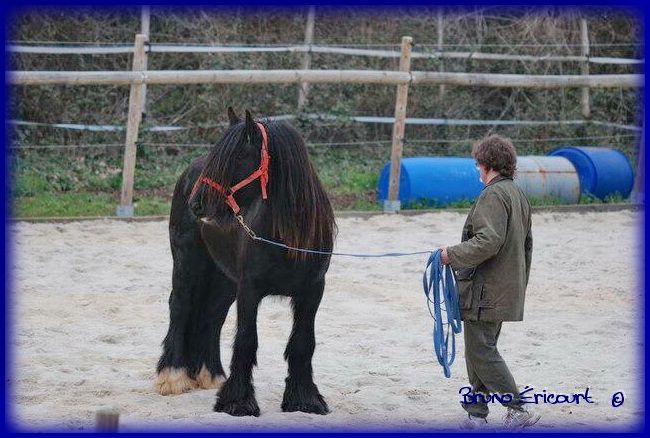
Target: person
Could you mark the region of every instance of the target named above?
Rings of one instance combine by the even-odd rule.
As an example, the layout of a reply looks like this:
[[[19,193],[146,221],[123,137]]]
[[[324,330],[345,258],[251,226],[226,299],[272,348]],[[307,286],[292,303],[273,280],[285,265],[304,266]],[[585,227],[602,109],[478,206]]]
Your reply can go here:
[[[510,139],[497,135],[490,135],[477,142],[472,151],[484,186],[479,197],[469,213],[463,228],[460,244],[441,248],[441,262],[445,265],[450,264],[456,278],[461,314],[464,324],[465,356],[468,377],[474,396],[471,403],[462,405],[469,416],[462,427],[471,428],[487,428],[488,405],[490,393],[499,393],[502,404],[508,408],[503,424],[509,428],[521,428],[531,426],[539,420],[540,416],[521,402],[515,380],[497,348],[497,344],[503,321],[523,321],[525,293],[530,272],[533,243],[532,237],[531,207],[525,195],[513,182],[516,170],[516,150]],[[502,396],[509,393],[511,398]]]

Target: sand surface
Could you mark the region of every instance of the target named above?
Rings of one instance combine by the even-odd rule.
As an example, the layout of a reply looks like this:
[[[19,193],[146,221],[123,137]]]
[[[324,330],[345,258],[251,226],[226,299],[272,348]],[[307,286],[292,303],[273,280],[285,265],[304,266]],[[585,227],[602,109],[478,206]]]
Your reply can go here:
[[[456,337],[457,356],[450,378],[445,378],[432,350],[432,319],[427,309],[421,279],[427,256],[369,259],[334,257],[327,278],[326,290],[316,321],[315,381],[332,411],[326,416],[281,412],[286,366],[282,356],[291,327],[289,300],[267,297],[260,306],[258,366],[254,372],[257,397],[262,413],[259,418],[237,418],[212,411],[216,390],[197,390],[177,396],[161,396],[154,392],[155,369],[168,323],[167,302],[171,286],[172,263],[166,222],[125,222],[100,220],[61,224],[16,223],[10,226],[13,244],[12,281],[7,339],[12,353],[7,377],[11,396],[10,417],[19,429],[93,431],[97,409],[114,406],[120,413],[120,431],[152,430],[247,431],[303,430],[316,431],[356,430],[453,431],[464,417],[459,391],[467,384],[462,335]],[[533,218],[534,252],[524,322],[504,323],[498,347],[522,390],[527,384],[540,393],[583,394],[588,387],[593,404],[539,404],[534,406],[543,416],[535,429],[543,431],[606,429],[627,430],[644,418],[643,379],[641,366],[643,307],[639,259],[642,255],[641,212],[622,211],[597,213],[536,213]],[[375,253],[429,250],[459,242],[465,214],[442,212],[413,216],[385,215],[368,218],[338,218],[337,252]],[[224,327],[222,349],[225,367],[229,364],[235,316],[232,308]],[[489,420],[496,425],[501,421],[506,409],[493,403]],[[621,390],[626,398],[622,406],[612,407],[612,396]]]

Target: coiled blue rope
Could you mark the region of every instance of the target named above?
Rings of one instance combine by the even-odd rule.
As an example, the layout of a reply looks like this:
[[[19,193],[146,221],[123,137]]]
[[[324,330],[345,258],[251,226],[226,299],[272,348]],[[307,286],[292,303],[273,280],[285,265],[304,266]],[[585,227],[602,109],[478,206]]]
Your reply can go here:
[[[443,267],[441,260],[442,249],[432,252],[428,260],[423,277],[424,292],[426,296],[428,308],[434,320],[433,335],[433,345],[438,361],[443,368],[445,377],[449,378],[451,374],[450,368],[455,358],[455,334],[461,333],[462,327],[459,305],[459,301],[452,269],[449,265]],[[447,322],[443,322],[443,304]],[[451,351],[449,347],[449,340],[451,336]]]

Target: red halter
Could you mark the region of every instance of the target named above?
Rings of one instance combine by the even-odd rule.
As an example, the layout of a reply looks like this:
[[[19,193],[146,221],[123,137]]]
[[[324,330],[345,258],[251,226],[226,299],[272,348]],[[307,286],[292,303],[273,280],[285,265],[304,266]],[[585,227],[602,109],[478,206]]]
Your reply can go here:
[[[190,198],[195,194],[201,184],[204,183],[221,193],[227,192],[226,200],[226,204],[232,209],[235,214],[239,214],[240,208],[235,200],[233,195],[239,190],[246,186],[258,178],[260,179],[261,190],[263,199],[267,199],[267,186],[269,178],[268,173],[269,161],[270,159],[268,149],[268,135],[263,123],[255,122],[261,133],[262,137],[261,160],[260,167],[249,176],[237,184],[227,189],[220,184],[205,176],[201,177],[196,181],[190,194]]]

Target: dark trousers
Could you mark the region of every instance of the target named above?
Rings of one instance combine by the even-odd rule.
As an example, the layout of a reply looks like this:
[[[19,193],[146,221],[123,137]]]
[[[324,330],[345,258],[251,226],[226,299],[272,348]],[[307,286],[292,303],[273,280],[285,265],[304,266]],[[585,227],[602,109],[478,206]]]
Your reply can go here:
[[[502,322],[464,321],[465,357],[469,381],[474,393],[485,393],[485,398],[475,397],[476,403],[461,405],[470,415],[483,418],[487,417],[489,410],[488,403],[484,402],[488,399],[490,393],[512,394],[512,401],[501,403],[506,407],[521,408],[517,386],[506,364],[497,349],[497,343],[501,329]]]

